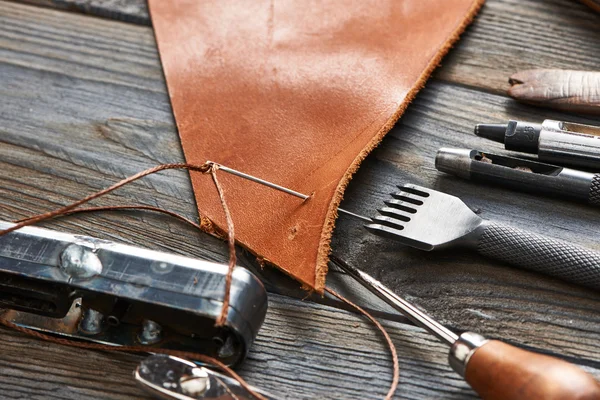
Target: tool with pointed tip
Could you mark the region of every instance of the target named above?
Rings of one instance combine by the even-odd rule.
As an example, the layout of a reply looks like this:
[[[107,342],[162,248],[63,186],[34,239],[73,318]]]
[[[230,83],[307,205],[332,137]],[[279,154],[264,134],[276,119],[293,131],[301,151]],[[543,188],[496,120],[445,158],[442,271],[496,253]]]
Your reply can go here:
[[[488,184],[497,184],[536,194],[544,193],[586,202],[592,205],[600,206],[600,173],[592,173],[549,164],[469,149],[451,148],[440,148],[437,153],[435,161],[436,168],[440,171],[477,182]]]
[[[392,195],[393,199],[384,202],[388,206],[378,210],[381,215],[373,218],[373,223],[366,225],[367,229],[377,235],[393,239],[407,245],[427,251],[455,246],[461,246],[475,249],[482,255],[497,259],[530,270],[546,274],[595,289],[600,289],[600,253],[567,242],[482,219],[457,197],[419,186],[410,184],[399,187],[400,191]]]
[[[207,161],[207,163],[211,163],[217,165],[220,170],[227,173],[240,177],[244,178],[271,188],[291,195],[300,198],[304,200],[309,200],[310,196],[282,186],[248,174],[242,172],[211,161]],[[367,222],[372,222],[369,218],[363,216],[346,210],[338,207],[338,212],[360,219]]]
[[[553,120],[546,120],[541,124],[512,120],[505,124],[476,124],[474,131],[477,136],[492,140],[497,142],[504,143],[505,149],[534,154],[542,161],[560,165],[565,164],[579,166],[596,170],[600,170],[600,127]]]
[[[564,399],[600,399],[600,386],[595,379],[576,366],[555,358],[530,352],[507,344],[497,340],[489,340],[476,333],[468,332],[457,335],[367,274],[343,262],[335,262],[341,268],[369,290],[419,326],[425,329],[450,346],[449,363],[453,370],[462,376],[481,397],[486,400]]]

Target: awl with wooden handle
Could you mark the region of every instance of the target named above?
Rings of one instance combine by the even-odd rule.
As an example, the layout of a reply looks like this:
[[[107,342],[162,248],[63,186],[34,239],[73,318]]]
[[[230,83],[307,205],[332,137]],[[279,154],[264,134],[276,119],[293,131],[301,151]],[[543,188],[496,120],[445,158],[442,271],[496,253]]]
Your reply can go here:
[[[489,340],[476,333],[468,332],[457,335],[405,300],[397,295],[374,278],[336,258],[336,264],[365,287],[408,318],[417,325],[432,333],[442,341],[450,345],[449,362],[454,371],[461,375],[484,400],[567,399],[589,400],[600,399],[600,385],[593,377],[574,365],[552,357],[531,352],[512,346],[497,340]]]

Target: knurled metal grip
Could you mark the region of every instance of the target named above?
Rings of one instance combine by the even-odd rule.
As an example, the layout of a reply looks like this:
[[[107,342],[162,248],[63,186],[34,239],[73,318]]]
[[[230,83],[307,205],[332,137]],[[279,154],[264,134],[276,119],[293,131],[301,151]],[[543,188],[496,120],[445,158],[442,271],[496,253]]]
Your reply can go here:
[[[479,239],[477,248],[480,253],[488,257],[498,259],[514,265],[596,289],[600,289],[600,253],[559,240],[496,223],[489,222]]]
[[[595,174],[593,178],[590,186],[589,197],[589,203],[591,204],[600,205],[600,174]]]

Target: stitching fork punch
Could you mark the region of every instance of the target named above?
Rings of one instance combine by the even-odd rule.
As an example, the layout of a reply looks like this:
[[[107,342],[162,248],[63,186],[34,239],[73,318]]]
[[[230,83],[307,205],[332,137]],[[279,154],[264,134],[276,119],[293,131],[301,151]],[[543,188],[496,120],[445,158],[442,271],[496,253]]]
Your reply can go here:
[[[427,251],[455,246],[461,246],[475,249],[482,255],[500,260],[519,267],[553,276],[568,281],[595,289],[600,289],[600,253],[592,250],[569,243],[480,218],[463,202],[457,197],[434,190],[411,184],[399,186],[400,191],[392,194],[393,198],[384,202],[387,206],[377,210],[381,215],[373,218],[373,223],[364,226],[374,234],[396,240],[406,245]]]
[[[592,205],[600,206],[600,173],[592,173],[563,167],[539,162],[489,153],[476,150],[453,148],[443,148],[438,150],[435,162],[436,168],[440,171],[477,182],[489,184],[497,184],[514,189],[528,192],[548,194],[586,202]]]

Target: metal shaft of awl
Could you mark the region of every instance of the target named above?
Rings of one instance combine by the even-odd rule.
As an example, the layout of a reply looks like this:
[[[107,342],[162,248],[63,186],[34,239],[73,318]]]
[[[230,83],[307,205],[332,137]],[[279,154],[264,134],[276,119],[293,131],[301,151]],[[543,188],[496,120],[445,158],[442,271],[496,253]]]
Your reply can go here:
[[[402,298],[371,276],[343,262],[336,264],[374,294],[378,296],[388,304],[400,312],[417,325],[425,329],[447,344],[453,345],[460,337],[442,325],[407,301]]]
[[[207,164],[212,164],[217,165],[219,170],[226,172],[231,174],[266,186],[280,191],[300,198],[306,201],[310,196],[276,184],[259,178],[239,171],[228,167],[221,164],[210,161],[206,161]],[[338,211],[347,215],[349,215],[370,223],[373,221],[369,218],[340,208],[338,208]]]

